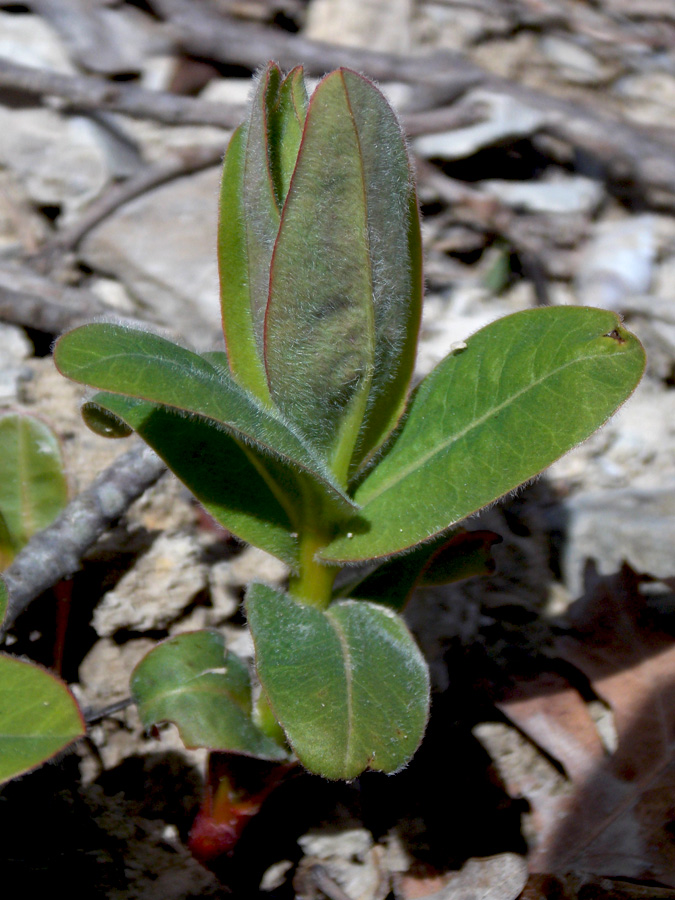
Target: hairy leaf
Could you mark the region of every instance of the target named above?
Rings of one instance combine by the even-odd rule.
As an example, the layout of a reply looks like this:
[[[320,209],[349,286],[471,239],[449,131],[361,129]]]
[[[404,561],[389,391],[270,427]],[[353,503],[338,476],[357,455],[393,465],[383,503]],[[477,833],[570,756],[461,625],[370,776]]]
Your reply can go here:
[[[616,315],[608,311],[574,307],[556,307],[516,313],[489,325],[470,338],[465,349],[450,355],[422,382],[412,401],[410,411],[391,449],[354,492],[362,511],[320,555],[325,561],[344,562],[393,555],[436,535],[534,476],[596,430],[633,391],[644,370],[644,352],[638,340],[622,328]]]
[[[95,324],[80,327],[62,337],[55,348],[55,362],[61,372],[71,378],[101,390],[150,401],[183,413],[194,414],[210,420],[236,439],[307,473],[323,488],[327,496],[344,508],[352,504],[312,451],[277,417],[264,409],[246,392],[235,383],[227,371],[213,365],[206,359],[159,336],[114,324]]]
[[[50,524],[66,504],[68,492],[59,443],[51,429],[43,422],[31,416],[11,413],[0,417],[0,559],[9,562],[18,550],[25,545],[33,534]]]
[[[77,704],[65,684],[49,672],[35,665],[0,653],[0,783],[36,768],[86,734],[85,725]]]
[[[340,477],[346,477],[364,416],[370,415],[358,448],[361,459],[384,440],[401,413],[413,364],[421,301],[421,281],[418,215],[408,159],[400,129],[388,104],[370,82],[345,69],[326,76],[312,96],[294,173],[282,215],[272,263],[265,327],[265,361],[272,395],[286,415],[328,455]]]
[[[187,419],[171,410],[149,402],[106,393],[98,393],[82,409],[87,423],[93,410],[111,414],[131,427],[155,451],[217,521],[242,540],[249,542],[276,556],[294,568],[297,564],[297,541],[293,522],[295,481],[294,473],[278,464],[257,458],[251,450],[215,425],[211,420],[199,417]],[[276,474],[274,480],[269,468]]]
[[[255,582],[247,594],[246,609],[255,645],[258,674],[273,711],[303,765],[311,771],[332,779],[351,779],[367,768],[388,772],[396,771],[411,758],[421,739],[428,715],[429,685],[426,663],[401,618],[390,610],[368,602],[343,601],[334,604],[324,611],[300,604],[287,595]]]
[[[223,636],[213,630],[180,634],[163,642],[148,653],[134,671],[131,683],[132,694],[145,728],[164,722],[175,723],[184,742],[190,748],[203,747],[273,760],[285,759],[288,755],[286,751],[262,732],[252,721],[251,687],[247,664],[225,649]]]

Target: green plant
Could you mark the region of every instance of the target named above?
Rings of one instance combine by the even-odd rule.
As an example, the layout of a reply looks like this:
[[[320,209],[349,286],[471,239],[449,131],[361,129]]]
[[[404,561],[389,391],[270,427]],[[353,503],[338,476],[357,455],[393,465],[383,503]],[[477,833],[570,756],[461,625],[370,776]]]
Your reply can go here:
[[[175,721],[187,744],[282,762],[293,754],[311,771],[336,780],[353,778],[366,768],[394,772],[409,760],[421,740],[428,714],[429,684],[426,664],[398,612],[417,582],[438,583],[486,569],[491,537],[457,531],[457,523],[531,478],[598,428],[632,392],[644,369],[643,348],[610,311],[574,307],[537,309],[508,316],[471,336],[410,393],[422,299],[420,232],[413,176],[400,126],[381,93],[366,79],[344,68],[325,76],[308,101],[301,68],[284,77],[270,64],[258,81],[248,121],[233,134],[224,163],[219,240],[223,322],[227,352],[195,353],[156,335],[117,324],[88,324],[62,337],[55,348],[55,362],[63,374],[100,391],[83,408],[90,426],[104,434],[138,433],[167,463],[214,517],[233,533],[286,561],[291,571],[287,592],[254,581],[244,599],[262,692],[254,703],[248,668],[225,650],[222,637],[213,631],[179,636],[157,646],[136,669],[131,687],[145,723]],[[359,563],[370,571],[348,570],[342,587],[334,588],[338,572]]]
[[[10,412],[0,416],[0,570],[6,568],[34,534],[51,523],[66,503],[68,491],[58,440],[50,428],[42,421],[26,414]],[[0,782],[16,777],[38,766],[84,735],[84,723],[76,701],[62,682],[50,672],[34,664],[6,654],[0,654]],[[4,618],[8,602],[8,594],[4,581],[0,577],[0,625]]]

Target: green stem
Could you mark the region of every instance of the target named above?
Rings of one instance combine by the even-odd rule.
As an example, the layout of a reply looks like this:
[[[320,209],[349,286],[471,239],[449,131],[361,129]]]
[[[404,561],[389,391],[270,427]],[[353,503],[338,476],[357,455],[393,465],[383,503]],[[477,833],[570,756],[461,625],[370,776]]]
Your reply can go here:
[[[331,601],[334,580],[340,567],[323,565],[316,561],[316,554],[331,541],[334,524],[328,518],[323,505],[310,486],[301,481],[300,485],[303,497],[303,520],[298,537],[298,550],[299,556],[297,573],[292,574],[289,580],[289,594],[304,604],[314,606],[320,609],[325,609]]]
[[[329,542],[327,536],[311,531],[301,535],[299,542],[299,565],[298,574],[290,577],[289,584],[289,591],[290,595],[309,605],[324,609],[330,604],[333,584],[339,567],[320,564],[315,559],[316,553]]]

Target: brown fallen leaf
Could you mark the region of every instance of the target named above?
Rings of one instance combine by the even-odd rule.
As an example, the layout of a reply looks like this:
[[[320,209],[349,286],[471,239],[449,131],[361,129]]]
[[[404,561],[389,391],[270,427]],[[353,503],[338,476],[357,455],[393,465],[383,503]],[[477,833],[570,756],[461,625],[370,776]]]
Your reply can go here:
[[[569,609],[570,632],[556,640],[557,654],[584,674],[598,697],[612,708],[617,736],[616,750],[610,755],[605,752],[586,704],[574,688],[560,675],[549,673],[516,685],[499,707],[516,726],[563,767],[576,788],[573,795],[549,802],[542,819],[538,843],[530,859],[531,871],[547,873],[584,872],[623,878],[644,879],[675,887],[675,637],[675,617],[652,606],[640,587],[646,580],[626,567],[618,574],[604,578],[589,572],[586,595]]]

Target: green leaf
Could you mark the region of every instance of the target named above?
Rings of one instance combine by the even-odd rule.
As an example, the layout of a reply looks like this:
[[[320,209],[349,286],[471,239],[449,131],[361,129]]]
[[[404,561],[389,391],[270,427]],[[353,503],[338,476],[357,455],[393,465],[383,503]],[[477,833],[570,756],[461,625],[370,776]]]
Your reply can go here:
[[[272,405],[265,372],[255,333],[252,311],[249,279],[248,246],[244,192],[244,171],[247,134],[245,126],[241,126],[233,134],[225,156],[221,187],[218,235],[218,253],[222,320],[229,364],[233,375],[242,386],[248,389],[267,406]]]
[[[339,591],[339,596],[382,603],[398,611],[402,610],[416,587],[446,584],[493,572],[495,568],[490,546],[501,541],[501,537],[492,531],[461,532],[450,535],[444,534],[431,541],[418,546],[408,553],[395,557],[380,564],[375,570],[358,580],[344,585]]]
[[[413,365],[421,302],[421,278],[418,217],[409,163],[401,132],[391,109],[374,85],[348,70],[337,70],[322,81],[311,98],[297,162],[284,207],[272,262],[265,326],[265,363],[272,396],[284,413],[329,459],[340,479],[347,476],[360,429],[366,415],[370,415],[359,445],[359,459],[367,455],[388,436],[402,410]]]
[[[596,430],[625,401],[640,380],[644,367],[644,352],[637,338],[622,328],[616,315],[608,311],[575,307],[553,307],[517,313],[485,327],[468,340],[466,348],[447,357],[418,387],[402,429],[388,452],[354,493],[362,511],[319,556],[328,562],[347,562],[391,555],[429,539],[533,477]]]
[[[324,466],[304,443],[282,420],[260,406],[251,395],[238,386],[227,370],[213,365],[206,359],[159,336],[114,324],[94,324],[80,327],[65,335],[58,341],[54,354],[57,367],[67,377],[107,392],[121,394],[152,402],[183,413],[194,414],[210,420],[237,440],[308,474],[322,487],[326,497],[343,510],[353,505]]]
[[[199,631],[180,635],[166,640],[150,651],[134,670],[131,681],[132,696],[138,707],[142,722],[146,728],[166,721],[176,724],[184,744],[190,748],[205,747],[211,750],[224,751],[271,760],[288,759],[288,753],[253,724],[250,681],[247,664],[225,649],[223,636],[214,631]]]
[[[0,629],[1,629],[6,615],[9,604],[9,593],[4,579],[0,575]]]
[[[246,131],[246,143],[243,179],[243,202],[245,206],[248,276],[252,322],[259,355],[263,359],[264,319],[268,296],[270,267],[274,245],[280,223],[280,203],[276,193],[271,170],[268,119],[278,102],[281,74],[276,64],[269,64],[259,78]]]
[[[264,463],[277,475],[275,480],[249,448],[237,441],[209,420],[197,417],[187,419],[171,410],[149,402],[100,392],[84,406],[83,413],[88,424],[91,410],[96,408],[100,419],[103,411],[126,423],[165,461],[167,465],[194,495],[213,518],[242,540],[264,549],[294,568],[298,560],[297,538],[291,518],[293,511],[294,474],[269,460]]]
[[[287,595],[256,582],[249,588],[245,608],[255,645],[258,674],[271,707],[304,767],[331,779],[352,779],[367,768],[387,772],[397,771],[411,758],[421,740],[428,716],[429,686],[427,667],[422,656],[401,618],[385,607],[366,602],[344,601],[333,604],[325,611],[299,604]]]
[[[0,557],[8,561],[26,544],[32,535],[51,524],[67,502],[68,491],[58,440],[50,428],[40,420],[28,415],[11,413],[0,417],[0,516],[2,523],[0,530]]]
[[[49,672],[35,665],[0,653],[0,783],[34,769],[85,735],[85,725],[77,704],[65,684]]]

